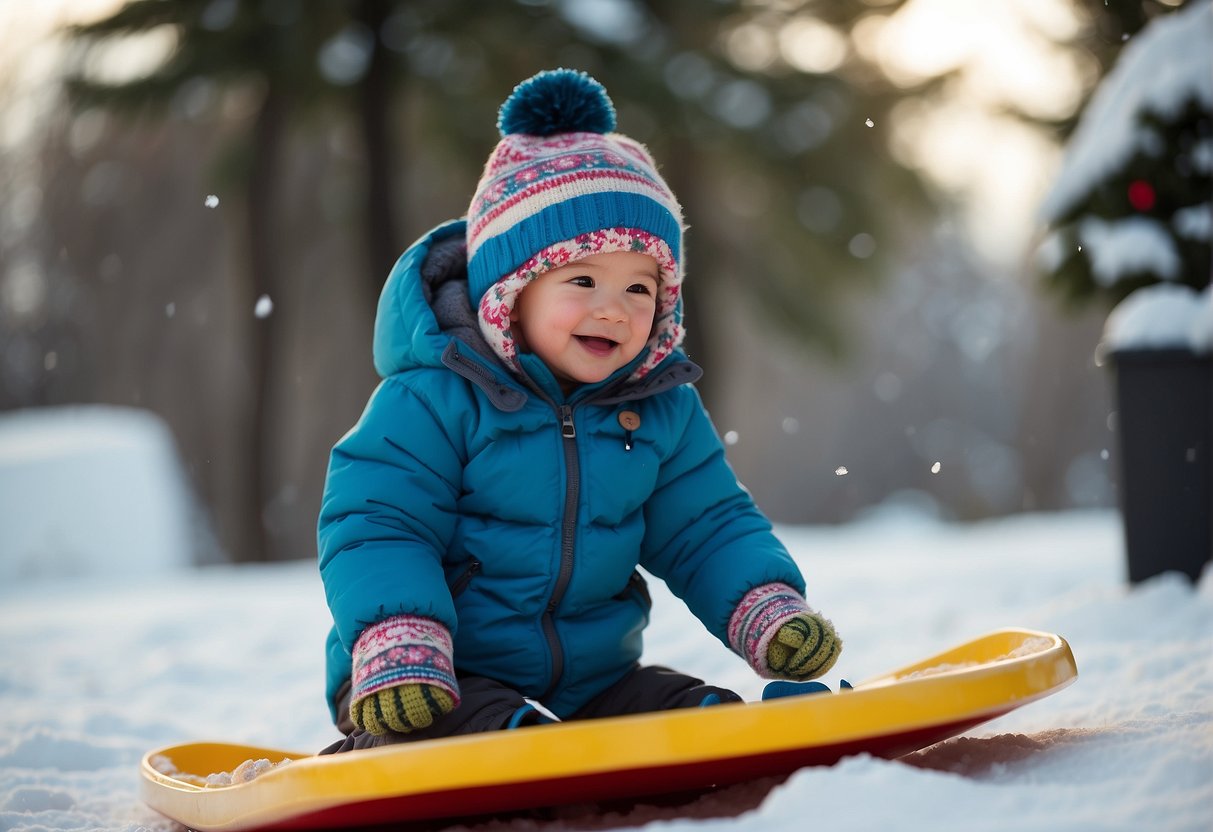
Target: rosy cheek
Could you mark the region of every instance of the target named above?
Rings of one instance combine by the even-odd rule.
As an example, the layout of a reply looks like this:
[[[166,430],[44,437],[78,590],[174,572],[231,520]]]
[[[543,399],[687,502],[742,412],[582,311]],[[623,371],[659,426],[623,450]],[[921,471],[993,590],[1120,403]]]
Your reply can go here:
[[[573,298],[569,298],[560,308],[560,315],[563,319],[572,321],[579,320],[591,312],[587,304]]]

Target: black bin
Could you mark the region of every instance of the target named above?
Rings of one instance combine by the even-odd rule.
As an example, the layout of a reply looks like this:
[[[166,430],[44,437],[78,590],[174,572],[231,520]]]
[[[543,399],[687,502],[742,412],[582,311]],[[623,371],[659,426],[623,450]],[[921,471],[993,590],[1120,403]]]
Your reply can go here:
[[[1213,559],[1213,360],[1211,356],[1181,349],[1123,350],[1111,354],[1116,377],[1117,424],[1121,467],[1120,498],[1126,537],[1129,581],[1138,582],[1166,571],[1178,571],[1197,581],[1205,563]]]

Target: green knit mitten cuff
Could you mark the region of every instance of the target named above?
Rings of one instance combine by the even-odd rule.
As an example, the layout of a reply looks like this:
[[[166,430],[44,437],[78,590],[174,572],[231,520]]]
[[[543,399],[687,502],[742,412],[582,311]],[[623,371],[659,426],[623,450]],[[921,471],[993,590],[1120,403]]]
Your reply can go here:
[[[355,724],[372,734],[383,735],[391,731],[406,733],[430,727],[436,718],[452,711],[457,700],[446,690],[428,684],[405,684],[384,689],[351,704],[351,717]]]

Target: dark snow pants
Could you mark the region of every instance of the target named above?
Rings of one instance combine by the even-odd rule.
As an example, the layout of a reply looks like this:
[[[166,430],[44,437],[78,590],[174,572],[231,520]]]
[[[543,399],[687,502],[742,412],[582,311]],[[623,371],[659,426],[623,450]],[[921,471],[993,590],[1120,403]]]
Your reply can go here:
[[[527,704],[520,693],[494,680],[485,677],[460,675],[461,705],[450,713],[439,717],[427,728],[408,733],[389,732],[383,735],[371,734],[355,726],[349,716],[350,692],[348,682],[338,695],[337,708],[340,718],[337,727],[348,736],[324,749],[320,754],[331,754],[420,740],[499,730],[505,728],[517,712]],[[638,666],[569,717],[568,721],[599,718],[701,706],[714,694],[720,703],[741,701],[741,697],[729,690],[705,684],[702,680],[659,666]]]

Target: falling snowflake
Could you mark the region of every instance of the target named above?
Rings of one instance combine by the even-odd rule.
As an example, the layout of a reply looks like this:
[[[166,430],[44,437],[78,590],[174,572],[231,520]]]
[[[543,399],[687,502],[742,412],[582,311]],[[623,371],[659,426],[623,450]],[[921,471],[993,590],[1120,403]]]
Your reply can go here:
[[[931,467],[931,474],[938,474],[941,469],[941,463],[937,460]]]
[[[836,468],[834,472],[836,476],[844,476],[849,473],[848,469],[844,466],[840,466]]]
[[[739,440],[739,436],[738,432],[734,430],[730,430],[725,433],[723,438],[725,443],[731,446],[736,445]]]
[[[176,310],[175,303],[169,302],[165,307],[165,314],[167,318],[174,318]]]
[[[216,195],[212,194],[206,197],[204,203],[206,207],[211,208],[216,208],[219,204],[219,199]]]
[[[874,127],[874,121],[870,118],[869,118],[865,120],[865,125],[870,128]]]
[[[264,294],[257,300],[254,310],[255,316],[259,319],[264,319],[273,313],[274,303],[268,295]]]

